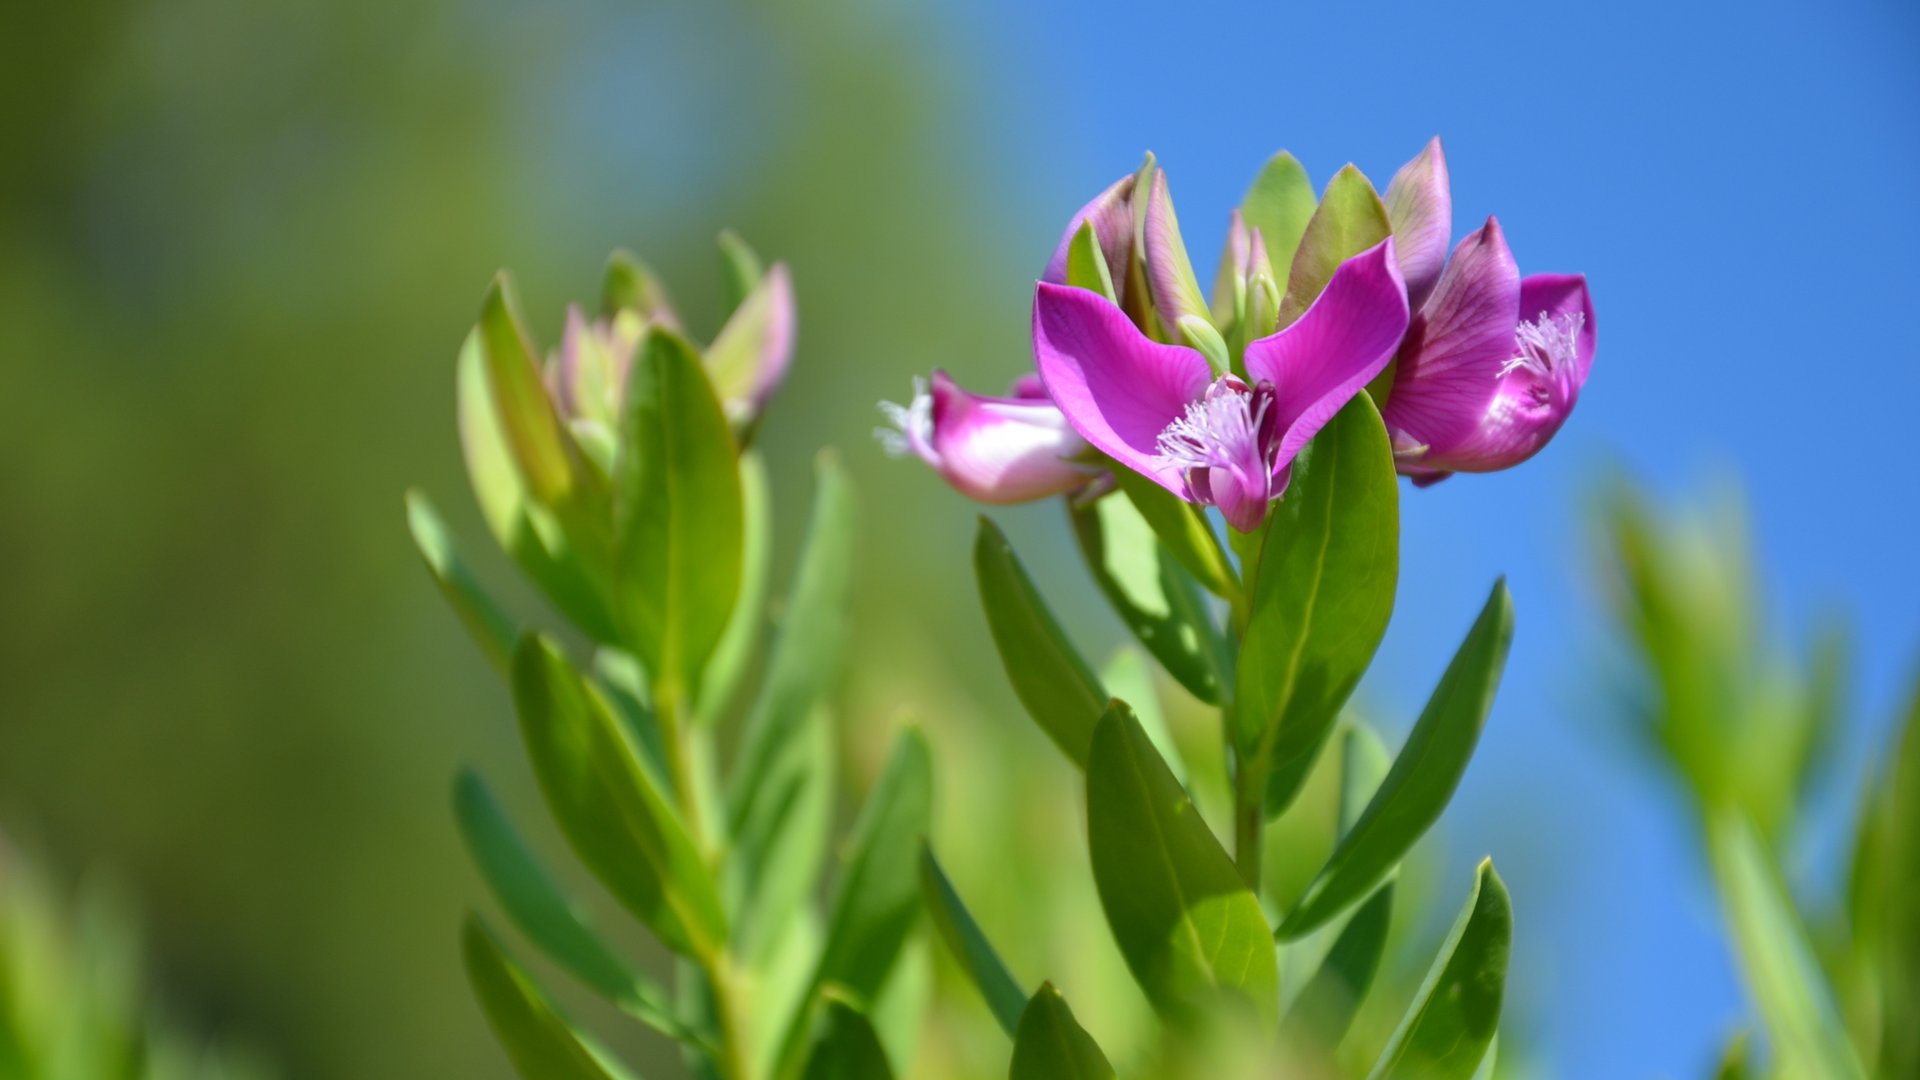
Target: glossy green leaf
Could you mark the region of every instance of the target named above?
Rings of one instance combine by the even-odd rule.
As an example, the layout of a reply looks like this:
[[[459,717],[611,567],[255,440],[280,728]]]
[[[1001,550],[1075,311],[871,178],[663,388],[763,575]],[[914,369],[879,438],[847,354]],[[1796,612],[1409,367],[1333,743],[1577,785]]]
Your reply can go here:
[[[1066,273],[1066,284],[1096,292],[1117,304],[1118,294],[1112,274],[1092,222],[1086,220],[1069,243]]]
[[[927,908],[934,924],[952,955],[979,991],[997,1021],[1010,1037],[1014,1035],[1027,1004],[1027,997],[963,902],[929,847],[922,844],[920,860],[921,887]]]
[[[1050,982],[1044,984],[1025,1005],[1019,1016],[1009,1076],[1011,1080],[1113,1080],[1117,1074],[1096,1042],[1079,1024],[1059,991]]]
[[[1281,926],[1278,935],[1284,940],[1293,940],[1318,927],[1372,890],[1440,816],[1464,773],[1492,705],[1512,636],[1514,611],[1503,580],[1496,587],[1429,700],[1392,767],[1364,811]]]
[[[991,635],[1000,654],[1014,692],[1035,722],[1076,765],[1084,765],[1093,729],[1106,706],[1107,697],[1095,675],[1069,641],[1033,585],[998,526],[983,516],[980,520],[974,552],[976,576]]]
[[[718,235],[718,243],[726,269],[726,301],[729,309],[737,308],[761,281],[765,273],[764,263],[756,251],[735,231],[727,228]]]
[[[852,1005],[836,997],[828,1000],[820,1011],[820,1017],[801,1080],[892,1080],[894,1074],[878,1035],[868,1018]]]
[[[1173,556],[1202,587],[1222,598],[1232,597],[1238,590],[1239,582],[1203,512],[1145,477],[1117,465],[1112,472],[1120,488]]]
[[[1752,825],[1735,811],[1721,811],[1708,822],[1708,844],[1736,949],[1750,990],[1768,1029],[1775,1067],[1780,1075],[1856,1080],[1867,1075],[1846,1035],[1827,980],[1816,959],[1813,945],[1772,860]]]
[[[477,773],[463,769],[455,786],[455,815],[471,858],[509,918],[532,942],[569,973],[625,1011],[667,1035],[689,1042],[699,1041],[675,1016],[670,996],[662,986],[618,956],[594,930],[537,861]]]
[[[1391,920],[1394,885],[1389,879],[1357,909],[1310,980],[1295,999],[1287,1013],[1283,1026],[1290,1040],[1317,1046],[1330,1052],[1340,1043],[1372,984],[1384,951]]]
[[[1126,498],[1104,497],[1085,504],[1068,503],[1071,522],[1085,562],[1104,596],[1135,636],[1174,678],[1204,703],[1218,703],[1224,650],[1203,595],[1190,577],[1161,543],[1135,506]]]
[[[603,1066],[598,1058],[562,1018],[539,988],[502,953],[497,942],[477,919],[469,917],[463,935],[463,954],[468,978],[496,1036],[524,1080],[621,1080],[617,1074]]]
[[[508,671],[519,628],[494,602],[460,556],[449,531],[425,494],[417,489],[408,491],[406,498],[409,527],[415,543],[441,591],[489,661],[504,675]]]
[[[711,727],[727,714],[738,699],[766,627],[772,537],[771,498],[765,462],[757,451],[746,451],[740,458],[743,532],[742,576],[738,602],[702,676],[698,715],[702,723]]]
[[[1294,798],[1382,639],[1392,611],[1398,573],[1398,483],[1386,429],[1370,399],[1362,393],[1347,403],[1296,459],[1288,491],[1267,520],[1250,591],[1250,614],[1237,668],[1234,738],[1250,776],[1266,776],[1268,816],[1276,816]]]
[[[1311,182],[1301,164],[1289,153],[1281,151],[1268,160],[1243,197],[1240,209],[1248,227],[1260,229],[1269,261],[1276,275],[1287,276],[1297,249],[1319,202]]]
[[[726,629],[739,592],[743,565],[743,502],[734,439],[698,356],[680,336],[657,329],[647,335],[630,373],[616,481],[615,547],[626,614],[636,652],[654,679],[657,710],[668,696],[679,709],[697,699],[699,677]]]
[[[669,299],[659,278],[651,268],[628,251],[616,250],[609,258],[603,277],[601,305],[601,315],[610,317],[623,310],[632,310],[651,320],[663,319],[671,325],[674,321]]]
[[[820,710],[842,672],[850,629],[848,610],[858,519],[853,490],[835,456],[823,453],[816,462],[815,504],[796,575],[758,699],[747,721],[738,760],[726,791],[729,832],[734,841],[727,868],[729,897],[737,914],[736,943],[745,956],[758,956],[773,943],[784,922],[802,908],[813,891],[827,847],[832,818],[834,761],[832,735]]]
[[[1369,1080],[1470,1080],[1486,1056],[1499,1025],[1512,931],[1510,895],[1488,859],[1478,869],[1472,894],[1444,943],[1430,972],[1384,1052],[1369,1075]]]
[[[1087,812],[1092,871],[1108,922],[1133,975],[1158,1010],[1174,1018],[1192,1018],[1231,998],[1250,1005],[1262,1022],[1271,1022],[1277,1007],[1277,967],[1271,934],[1259,903],[1125,704],[1114,702],[1094,733],[1087,766]]]
[[[1319,295],[1342,262],[1386,240],[1392,231],[1384,205],[1369,180],[1351,164],[1342,168],[1329,183],[1320,202],[1305,227],[1292,261],[1279,316],[1279,325],[1283,327],[1298,319]]]
[[[672,948],[702,959],[716,956],[726,939],[726,926],[715,884],[675,813],[641,762],[610,707],[587,685],[557,648],[537,636],[527,635],[516,652],[513,673],[515,698],[527,751],[553,816],[579,856],[616,898]]]

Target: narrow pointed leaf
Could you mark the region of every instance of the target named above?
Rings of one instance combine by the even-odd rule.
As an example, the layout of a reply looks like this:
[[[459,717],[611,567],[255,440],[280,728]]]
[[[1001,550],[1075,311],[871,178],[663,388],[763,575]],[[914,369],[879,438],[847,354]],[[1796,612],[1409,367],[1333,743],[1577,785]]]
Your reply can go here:
[[[650,320],[663,322],[670,327],[677,324],[669,299],[658,277],[650,267],[629,252],[619,249],[610,256],[603,277],[601,312],[604,316],[611,317],[623,310],[632,310]]]
[[[771,499],[765,461],[757,451],[747,451],[739,458],[742,498],[742,575],[739,598],[702,677],[699,719],[710,727],[726,715],[736,702],[765,630],[772,541]]]
[[[677,334],[657,329],[647,335],[630,374],[616,482],[615,551],[634,649],[655,680],[657,697],[673,696],[676,709],[696,700],[699,678],[728,624],[739,594],[743,556],[743,499],[733,436],[696,352]]]
[[[1158,753],[1184,788],[1188,783],[1188,772],[1166,720],[1151,669],[1144,654],[1137,648],[1121,647],[1102,670],[1101,678],[1111,698],[1121,700],[1129,706]]]
[[[1082,555],[1099,588],[1134,635],[1173,677],[1204,703],[1218,703],[1225,651],[1198,586],[1161,543],[1136,507],[1126,498],[1105,497],[1078,506],[1069,501],[1069,513]]]
[[[995,1018],[1010,1037],[1015,1035],[1027,1002],[1025,994],[959,896],[929,847],[923,844],[920,857],[921,888],[930,916],[952,955],[979,991]]]
[[[1392,231],[1384,205],[1368,179],[1352,165],[1347,165],[1330,181],[1320,203],[1305,227],[1292,261],[1279,316],[1279,326],[1284,327],[1298,319],[1325,288],[1338,266],[1345,260],[1371,248],[1388,238]]]
[[[1512,636],[1513,610],[1505,583],[1500,581],[1440,681],[1389,772],[1359,818],[1280,927],[1279,937],[1291,941],[1318,927],[1370,892],[1397,864],[1441,814],[1465,772],[1492,704]]]
[[[1113,1080],[1117,1074],[1097,1043],[1079,1024],[1059,991],[1050,983],[1045,983],[1026,1004],[1019,1017],[1010,1072],[1010,1080]]]
[[[989,628],[1017,697],[1037,724],[1076,765],[1083,766],[1093,729],[1106,706],[1106,696],[1096,676],[1069,641],[1040,596],[999,528],[989,518],[981,517],[974,552],[976,576]]]
[[[879,1038],[867,1016],[846,1002],[836,998],[826,1001],[801,1080],[892,1080],[894,1073]]]
[[[1360,393],[1341,409],[1294,463],[1291,484],[1266,524],[1251,592],[1249,623],[1240,652],[1234,738],[1255,776],[1268,775],[1267,812],[1274,817],[1294,798],[1382,639],[1393,608],[1398,569],[1399,493],[1389,439],[1371,399]]]
[[[456,817],[470,856],[508,917],[532,942],[568,972],[621,1009],[671,1037],[691,1042],[699,1041],[675,1016],[671,999],[663,987],[618,956],[586,921],[534,857],[477,773],[463,769],[456,785]]]
[[[1476,875],[1474,890],[1410,1008],[1368,1080],[1470,1080],[1479,1068],[1496,1034],[1501,1012],[1512,930],[1512,910],[1506,888],[1488,860],[1482,862]]]
[[[506,439],[531,496],[542,505],[559,509],[582,497],[597,483],[549,398],[536,355],[517,313],[511,283],[504,273],[496,277],[483,302],[476,334]]]
[[[551,811],[578,855],[616,898],[672,948],[695,957],[714,957],[726,939],[726,927],[716,887],[679,819],[640,760],[609,706],[589,687],[556,648],[535,635],[527,635],[516,652],[513,682],[525,744]]]
[[[477,920],[469,918],[463,936],[463,954],[468,977],[496,1036],[524,1080],[621,1080],[615,1073],[602,1066],[598,1058],[562,1018],[539,988],[503,954],[494,938]]]
[[[1357,909],[1310,980],[1295,999],[1283,1023],[1290,1041],[1303,1041],[1331,1052],[1341,1041],[1370,988],[1384,952],[1391,921],[1393,884],[1390,879]]]
[[[508,671],[520,628],[501,611],[460,556],[447,527],[423,491],[410,490],[406,497],[409,527],[416,545],[441,591],[489,661],[504,676]]]
[[[1251,1007],[1261,1023],[1270,1023],[1277,1008],[1277,968],[1271,933],[1256,897],[1248,890],[1226,854],[1125,704],[1114,702],[1095,731],[1087,766],[1087,806],[1090,853],[1095,882],[1111,929],[1133,975],[1157,1010],[1174,1018],[1190,1018],[1232,1000]]]
[[[727,271],[726,280],[728,287],[726,297],[729,309],[738,307],[760,282],[765,273],[764,263],[755,250],[733,230],[727,229],[719,233],[718,242]]]
[[[1317,207],[1319,201],[1304,168],[1289,152],[1281,151],[1268,160],[1243,197],[1240,209],[1248,227],[1260,229],[1273,272],[1283,278],[1287,275],[1302,237]]]

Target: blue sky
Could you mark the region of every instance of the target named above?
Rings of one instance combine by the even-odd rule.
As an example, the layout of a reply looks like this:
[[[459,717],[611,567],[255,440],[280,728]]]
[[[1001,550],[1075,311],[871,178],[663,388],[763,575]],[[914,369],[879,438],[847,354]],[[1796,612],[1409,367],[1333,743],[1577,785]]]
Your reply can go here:
[[[1746,484],[1772,599],[1794,620],[1840,605],[1861,628],[1859,719],[1843,768],[1856,768],[1920,654],[1920,573],[1910,411],[1920,391],[1920,338],[1905,321],[1920,311],[1920,221],[1908,204],[1920,185],[1920,10],[1892,3],[1328,4],[1052,4],[999,0],[955,4],[947,16],[973,63],[990,62],[995,77],[968,81],[994,153],[1034,191],[1033,225],[1047,235],[1080,201],[1153,149],[1167,166],[1196,263],[1211,268],[1219,223],[1265,155],[1286,147],[1322,182],[1349,159],[1381,183],[1433,133],[1444,136],[1454,181],[1456,239],[1497,212],[1524,271],[1583,271],[1593,283],[1600,343],[1593,377],[1572,421],[1545,454],[1508,475],[1463,478],[1407,497],[1401,608],[1366,694],[1387,716],[1410,716],[1497,574],[1510,575],[1520,626],[1503,696],[1448,827],[1449,858],[1461,876],[1483,850],[1508,863],[1520,914],[1518,1007],[1540,1030],[1549,1073],[1576,1079],[1702,1075],[1744,1008],[1684,816],[1671,791],[1601,729],[1590,663],[1598,634],[1580,516],[1583,494],[1608,463],[1620,463],[1674,499],[1730,472]]]

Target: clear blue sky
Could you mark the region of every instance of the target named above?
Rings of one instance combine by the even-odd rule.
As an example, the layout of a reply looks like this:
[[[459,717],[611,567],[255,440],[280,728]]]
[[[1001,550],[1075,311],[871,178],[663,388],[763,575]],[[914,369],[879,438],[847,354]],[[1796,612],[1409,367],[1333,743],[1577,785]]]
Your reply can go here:
[[[1483,850],[1508,863],[1520,914],[1518,1007],[1540,1029],[1549,1073],[1574,1079],[1701,1075],[1744,1007],[1678,804],[1600,725],[1586,666],[1596,635],[1580,520],[1583,488],[1614,459],[1674,497],[1729,469],[1747,483],[1773,597],[1795,618],[1842,604],[1863,629],[1861,722],[1847,739],[1852,769],[1920,654],[1920,570],[1913,410],[1920,395],[1920,214],[1920,8],[1891,2],[1508,4],[1038,4],[1030,0],[969,0],[946,15],[971,62],[995,65],[978,105],[991,152],[1026,175],[1036,223],[1055,220],[1152,148],[1166,164],[1196,262],[1210,269],[1220,221],[1265,154],[1286,147],[1322,182],[1349,159],[1381,183],[1433,133],[1444,136],[1454,180],[1456,238],[1497,212],[1524,271],[1584,271],[1595,293],[1601,342],[1592,380],[1569,426],[1540,458],[1509,475],[1463,478],[1407,497],[1402,603],[1368,695],[1391,716],[1411,714],[1497,573],[1509,574],[1520,611],[1519,634],[1501,701],[1448,829],[1449,861],[1464,869]]]

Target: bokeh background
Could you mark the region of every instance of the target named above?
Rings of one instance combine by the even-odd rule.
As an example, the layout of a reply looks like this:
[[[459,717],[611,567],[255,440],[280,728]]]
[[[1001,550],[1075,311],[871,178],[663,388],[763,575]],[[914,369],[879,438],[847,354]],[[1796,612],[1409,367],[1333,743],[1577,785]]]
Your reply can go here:
[[[967,831],[1022,826],[1070,860],[1080,841],[1058,763],[1000,685],[966,566],[974,511],[917,466],[885,460],[870,439],[876,403],[935,365],[984,390],[1023,369],[1029,288],[1069,212],[1152,148],[1168,166],[1199,266],[1210,267],[1227,210],[1267,153],[1290,148],[1321,182],[1350,159],[1381,183],[1434,132],[1447,140],[1460,236],[1497,211],[1525,270],[1585,271],[1598,298],[1600,360],[1572,424],[1526,468],[1407,495],[1401,606],[1361,700],[1389,732],[1403,731],[1495,574],[1509,574],[1521,617],[1508,677],[1480,754],[1433,850],[1445,910],[1479,854],[1496,854],[1521,912],[1508,1021],[1534,1070],[1572,1079],[1701,1075],[1744,1007],[1678,796],[1615,729],[1584,514],[1593,485],[1620,467],[1678,499],[1715,475],[1744,482],[1784,640],[1820,611],[1845,610],[1857,623],[1855,710],[1821,801],[1837,830],[1852,805],[1851,777],[1889,718],[1920,643],[1912,407],[1919,396],[1920,9],[1900,1],[1414,5],[811,1],[806,3],[99,0],[5,6],[0,25],[0,824],[69,873],[111,865],[144,908],[157,991],[176,1016],[264,1048],[292,1078],[507,1075],[462,982],[454,942],[460,909],[481,899],[452,829],[446,792],[458,763],[479,762],[530,818],[537,814],[502,691],[436,595],[405,537],[400,492],[427,488],[503,584],[461,477],[452,400],[453,353],[496,266],[513,266],[534,322],[551,341],[567,298],[593,296],[605,252],[626,244],[664,270],[697,328],[714,326],[721,276],[711,237],[729,224],[793,267],[801,303],[801,357],[765,429],[787,553],[797,537],[813,447],[839,445],[865,494],[864,572],[846,748],[856,789],[901,715],[925,719],[940,751],[942,842],[1027,971],[1062,949],[1041,927],[1012,930],[1030,888]],[[1092,653],[1121,640],[1070,554],[1056,506],[999,514]],[[1793,874],[1814,893],[1831,892],[1818,841]]]

